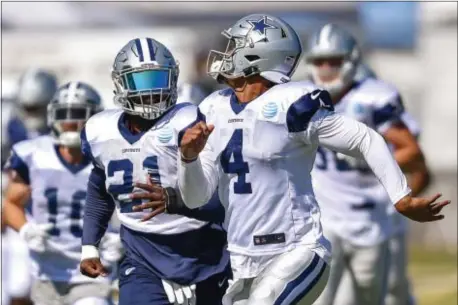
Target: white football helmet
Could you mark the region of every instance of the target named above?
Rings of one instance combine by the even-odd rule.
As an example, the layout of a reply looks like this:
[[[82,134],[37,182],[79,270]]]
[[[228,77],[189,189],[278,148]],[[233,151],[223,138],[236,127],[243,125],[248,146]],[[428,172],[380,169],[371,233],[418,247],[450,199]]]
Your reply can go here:
[[[179,65],[169,50],[161,43],[151,38],[137,38],[130,41],[118,52],[113,65],[112,78],[115,88],[115,94],[114,101],[122,107],[125,112],[133,115],[137,115],[150,120],[158,118],[175,104],[177,100],[177,83],[179,72]]]
[[[88,119],[96,113],[103,110],[101,98],[97,91],[91,86],[82,82],[69,82],[59,88],[47,108],[48,116],[48,125],[51,129],[52,133],[55,137],[58,144],[69,147],[77,147],[81,145],[80,137],[80,133]],[[76,129],[73,125],[69,131],[65,125],[68,123],[77,123]]]
[[[340,94],[344,88],[348,86],[353,82],[357,67],[360,61],[361,53],[355,38],[339,26],[332,24],[327,24],[313,34],[307,46],[305,56],[307,64],[307,72],[314,83],[326,90],[333,96]],[[332,62],[331,67],[321,67],[324,61]]]

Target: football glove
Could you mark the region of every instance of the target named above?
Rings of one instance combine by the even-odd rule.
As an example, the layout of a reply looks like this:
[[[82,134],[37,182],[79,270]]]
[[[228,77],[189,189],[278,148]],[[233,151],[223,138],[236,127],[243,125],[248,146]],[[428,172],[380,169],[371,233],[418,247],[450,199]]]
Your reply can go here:
[[[46,242],[49,237],[48,231],[55,225],[51,223],[39,224],[31,223],[27,222],[27,223],[23,225],[19,231],[19,234],[27,244],[30,250],[38,253],[42,253],[46,251]]]
[[[167,296],[170,303],[175,304],[194,305],[196,304],[195,285],[187,286],[182,286],[171,282],[166,280],[162,280],[163,286]]]

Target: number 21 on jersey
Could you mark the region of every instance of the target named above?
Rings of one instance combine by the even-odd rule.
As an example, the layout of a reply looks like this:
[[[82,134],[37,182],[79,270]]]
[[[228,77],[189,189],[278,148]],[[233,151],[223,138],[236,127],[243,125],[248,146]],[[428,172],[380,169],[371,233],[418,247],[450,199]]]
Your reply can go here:
[[[243,147],[243,129],[235,129],[226,147],[222,152],[220,159],[221,164],[223,171],[227,174],[237,174],[237,180],[234,184],[234,194],[248,194],[252,193],[251,183],[246,182],[246,175],[250,172],[249,169],[248,163],[244,161],[242,153]]]

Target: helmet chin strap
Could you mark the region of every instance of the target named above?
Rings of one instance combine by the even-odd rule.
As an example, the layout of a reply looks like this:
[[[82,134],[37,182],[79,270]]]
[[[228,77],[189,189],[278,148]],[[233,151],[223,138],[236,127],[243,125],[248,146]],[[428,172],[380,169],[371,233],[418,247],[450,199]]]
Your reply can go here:
[[[64,146],[74,148],[80,147],[81,145],[80,134],[79,132],[75,132],[71,131],[73,132],[62,132],[59,136],[58,140],[58,144]]]

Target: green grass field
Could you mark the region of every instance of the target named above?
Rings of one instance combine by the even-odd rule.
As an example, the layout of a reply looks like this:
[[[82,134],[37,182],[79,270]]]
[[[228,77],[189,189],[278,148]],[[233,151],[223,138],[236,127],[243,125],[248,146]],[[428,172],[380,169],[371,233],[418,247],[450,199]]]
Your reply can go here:
[[[422,248],[413,247],[410,252],[410,261],[409,270],[411,279],[413,283],[415,295],[419,305],[456,305],[458,301],[457,296],[457,252],[450,253],[445,251],[431,250],[426,250]]]
[[[457,293],[457,252],[450,253],[446,251],[432,250],[428,250],[425,248],[413,247],[410,249],[409,266],[409,272],[413,287],[415,296],[417,300],[417,305],[454,305],[458,304]]]

